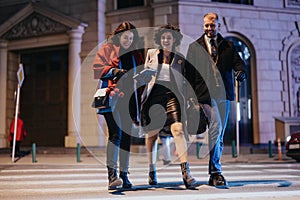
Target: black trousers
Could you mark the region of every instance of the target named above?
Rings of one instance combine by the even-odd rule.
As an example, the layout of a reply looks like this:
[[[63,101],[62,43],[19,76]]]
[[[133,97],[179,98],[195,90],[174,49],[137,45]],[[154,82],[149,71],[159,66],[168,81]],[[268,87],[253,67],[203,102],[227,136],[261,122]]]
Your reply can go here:
[[[21,155],[20,152],[21,154],[20,149],[20,141],[16,141],[15,148],[15,156],[20,156]],[[10,142],[10,146],[12,149],[13,145],[13,140],[11,140]]]

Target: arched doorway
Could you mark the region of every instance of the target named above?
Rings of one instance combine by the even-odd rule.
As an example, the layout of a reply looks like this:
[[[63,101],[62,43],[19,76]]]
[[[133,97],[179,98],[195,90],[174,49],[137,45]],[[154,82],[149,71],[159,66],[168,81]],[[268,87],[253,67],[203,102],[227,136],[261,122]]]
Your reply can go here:
[[[294,45],[293,46],[289,52],[289,56],[288,75],[289,75],[288,80],[289,97],[290,101],[289,103],[290,107],[290,116],[293,117],[300,117],[300,45],[299,43]]]
[[[251,66],[252,56],[250,48],[247,44],[240,39],[234,36],[227,36],[226,39],[233,42],[235,47],[239,53],[239,54],[244,61],[247,74],[248,78],[244,82],[240,83],[239,97],[240,107],[239,135],[239,142],[242,144],[254,144],[254,138],[253,131],[254,133],[253,124],[253,106],[254,100],[252,92],[253,91],[251,78],[253,75],[251,70]],[[231,112],[229,121],[228,125],[224,139],[225,143],[229,143],[233,140],[236,140],[236,104],[237,103],[233,102],[234,106],[231,106]]]

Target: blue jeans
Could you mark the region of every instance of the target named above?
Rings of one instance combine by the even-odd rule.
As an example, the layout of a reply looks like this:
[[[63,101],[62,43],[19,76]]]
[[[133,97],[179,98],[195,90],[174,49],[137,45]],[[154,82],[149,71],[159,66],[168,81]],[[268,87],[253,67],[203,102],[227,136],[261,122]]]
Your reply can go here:
[[[209,164],[209,174],[218,173],[222,173],[221,158],[224,146],[224,144],[223,139],[228,120],[230,109],[230,101],[228,100],[219,100],[217,101],[213,99],[212,101],[212,105],[204,104],[203,108],[209,120],[209,128],[208,132],[209,142],[210,155]]]
[[[120,171],[128,172],[129,164],[130,151],[131,139],[131,135],[122,130],[122,128],[127,129],[129,129],[125,126],[130,126],[131,128],[131,123],[127,123],[121,120],[121,118],[120,114],[116,109],[115,111],[115,115],[109,112],[104,114],[105,119],[108,127],[108,131],[109,135],[107,143],[106,159],[106,163],[107,167],[117,169],[118,167],[118,159],[119,161],[119,167]]]

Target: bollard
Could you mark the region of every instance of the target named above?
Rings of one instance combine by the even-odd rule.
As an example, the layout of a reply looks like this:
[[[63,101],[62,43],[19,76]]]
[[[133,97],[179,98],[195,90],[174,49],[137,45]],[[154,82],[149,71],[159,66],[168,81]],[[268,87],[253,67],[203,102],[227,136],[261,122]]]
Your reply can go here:
[[[272,152],[272,143],[270,140],[268,143],[268,146],[269,158],[272,158],[273,157]]]
[[[200,149],[202,144],[200,142],[196,142],[196,148],[197,146],[196,152],[197,154],[197,158],[200,159]]]
[[[278,146],[278,160],[281,161],[282,159],[281,145],[281,141],[279,137],[277,140]]]
[[[77,143],[77,152],[76,150],[77,154],[77,162],[81,162],[80,155],[81,154],[80,149],[81,148],[79,143]]]
[[[253,148],[251,146],[249,150],[251,155],[252,153],[253,155]]]
[[[32,163],[36,163],[37,162],[36,159],[36,145],[34,142],[32,145]]]
[[[156,153],[156,159],[159,160],[160,158],[160,144],[157,144]]]
[[[235,147],[235,140],[233,140],[232,143],[232,157],[234,158],[238,156],[236,156]]]

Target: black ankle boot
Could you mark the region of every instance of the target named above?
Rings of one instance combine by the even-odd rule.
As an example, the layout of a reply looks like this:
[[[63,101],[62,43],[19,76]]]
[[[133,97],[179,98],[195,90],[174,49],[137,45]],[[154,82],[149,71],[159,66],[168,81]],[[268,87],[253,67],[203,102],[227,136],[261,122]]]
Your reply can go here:
[[[123,183],[123,188],[127,188],[127,189],[132,187],[132,185],[130,181],[129,180],[127,174],[128,176],[128,172],[120,171],[120,178],[122,179]]]
[[[110,168],[108,166],[108,178],[109,182],[108,186],[108,190],[113,190],[117,188],[121,187],[123,182],[122,181],[118,176],[117,171],[116,169]]]
[[[181,168],[183,181],[185,185],[186,188],[189,189],[195,189],[195,188],[197,185],[197,181],[191,176],[188,162],[185,162],[180,164]]]
[[[149,185],[157,185],[156,170],[156,165],[154,164],[150,164],[149,167],[149,172],[148,181]]]

